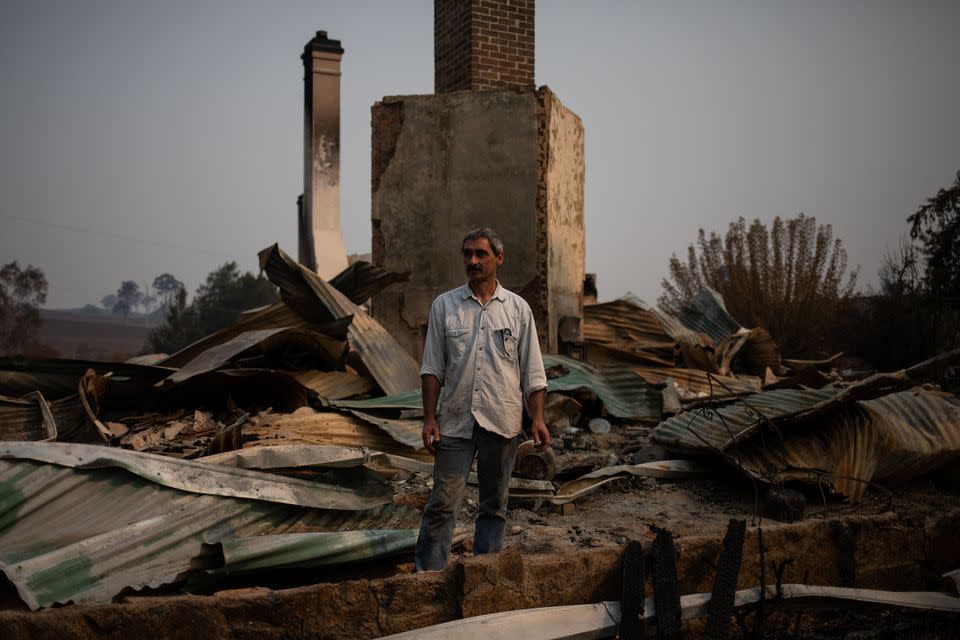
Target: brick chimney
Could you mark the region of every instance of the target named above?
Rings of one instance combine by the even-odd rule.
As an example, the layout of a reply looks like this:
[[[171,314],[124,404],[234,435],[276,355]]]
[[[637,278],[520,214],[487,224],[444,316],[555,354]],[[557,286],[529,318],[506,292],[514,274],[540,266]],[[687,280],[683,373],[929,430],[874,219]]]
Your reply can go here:
[[[435,70],[435,92],[442,93],[456,91],[519,88],[534,88],[534,0],[434,0]]]
[[[317,31],[315,36],[305,46],[301,58],[304,68],[304,194],[298,203],[299,215],[299,261],[327,280],[346,268],[348,263],[340,226],[340,66],[343,50],[340,41],[329,39],[326,31]]]

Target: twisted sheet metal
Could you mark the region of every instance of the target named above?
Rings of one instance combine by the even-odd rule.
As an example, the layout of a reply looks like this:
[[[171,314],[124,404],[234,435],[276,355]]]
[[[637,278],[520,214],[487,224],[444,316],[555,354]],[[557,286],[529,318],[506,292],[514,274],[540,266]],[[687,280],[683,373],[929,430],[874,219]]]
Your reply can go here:
[[[395,272],[389,271],[365,261],[360,260],[352,264],[330,280],[330,284],[356,304],[362,304],[384,289],[393,284],[407,281],[410,277],[411,272]]]
[[[711,385],[707,372],[697,369],[634,367],[633,370],[650,384],[660,384],[665,382],[668,378],[672,380],[680,393],[682,400],[687,401],[715,397],[731,397],[761,392],[760,378],[745,376],[728,376],[712,375],[714,381]]]
[[[302,385],[316,392],[319,396],[328,400],[338,400],[370,392],[376,387],[376,383],[371,378],[344,371],[329,371],[308,370],[304,371],[292,371],[288,373]]]
[[[419,365],[380,324],[333,286],[295,261],[275,244],[259,252],[261,266],[273,283],[279,287],[285,302],[306,318],[316,321],[341,318],[352,315],[353,319],[348,332],[348,339],[352,350],[356,352],[372,376],[387,394],[394,394],[420,388]]]
[[[709,288],[702,288],[680,313],[679,318],[683,325],[695,331],[706,334],[715,344],[719,344],[730,335],[741,332],[743,328],[727,311],[722,297],[719,293]]]
[[[778,481],[797,480],[824,482],[834,491],[846,496],[851,502],[859,501],[870,482],[893,485],[934,471],[960,458],[960,401],[955,397],[916,388],[871,400],[861,401],[807,425],[789,430],[778,437],[754,438],[730,453],[755,477]]]
[[[434,457],[423,449],[416,449],[401,443],[379,427],[352,415],[331,411],[320,411],[304,408],[290,414],[273,414],[253,420],[242,429],[245,437],[244,447],[265,446],[276,444],[296,444],[329,445],[357,448],[365,448],[431,462]]]
[[[656,365],[673,366],[675,362],[674,355],[676,340],[666,332],[660,319],[650,312],[627,300],[618,300],[611,302],[584,306],[583,324],[584,340],[589,343],[628,353],[632,356],[642,359]]]
[[[290,478],[285,478],[250,470],[210,464],[201,460],[186,460],[148,453],[94,445],[58,443],[2,442],[0,446],[0,459],[29,460],[73,468],[90,468],[117,467],[157,484],[199,494],[235,497],[317,508],[359,510],[372,508],[390,502],[391,496],[370,496],[339,486]]]
[[[190,493],[162,486],[118,468],[78,469],[26,460],[0,460],[0,567],[32,609],[68,602],[85,603],[106,602],[127,588],[157,587],[184,579],[190,571],[219,568],[223,564],[215,554],[202,554],[203,546],[231,539],[277,534],[354,529],[407,528],[416,525],[417,513],[409,508],[390,505],[358,514],[305,508],[261,501]],[[271,567],[268,556],[261,561],[262,567]]]
[[[578,389],[589,389],[595,393],[610,414],[616,417],[659,421],[662,417],[662,396],[659,388],[646,382],[629,367],[616,365],[597,367],[566,357],[546,353],[543,357],[545,368],[561,366],[567,371],[566,375],[548,380],[548,391],[568,391]]]
[[[722,451],[731,445],[753,435],[761,426],[761,416],[774,421],[812,410],[840,394],[841,390],[836,388],[827,388],[820,390],[777,390],[758,393],[724,406],[692,410],[669,418],[658,425],[651,436],[654,442],[672,450],[693,453],[713,452]]]

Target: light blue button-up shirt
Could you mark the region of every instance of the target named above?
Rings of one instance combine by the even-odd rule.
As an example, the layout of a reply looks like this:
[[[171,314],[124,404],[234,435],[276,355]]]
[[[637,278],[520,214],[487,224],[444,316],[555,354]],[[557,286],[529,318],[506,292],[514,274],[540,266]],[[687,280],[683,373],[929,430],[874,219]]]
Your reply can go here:
[[[484,429],[508,438],[520,434],[524,399],[532,392],[548,388],[535,325],[530,307],[524,299],[498,285],[486,305],[482,305],[467,284],[440,295],[432,302],[420,374],[434,375],[444,388],[443,403],[438,419],[442,436],[471,438],[474,420]]]

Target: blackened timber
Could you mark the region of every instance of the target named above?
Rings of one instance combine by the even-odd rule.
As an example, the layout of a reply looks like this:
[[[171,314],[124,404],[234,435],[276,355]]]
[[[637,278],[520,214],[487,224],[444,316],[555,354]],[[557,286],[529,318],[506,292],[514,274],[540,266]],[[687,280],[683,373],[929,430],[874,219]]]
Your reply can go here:
[[[637,541],[632,541],[626,546],[622,559],[622,574],[621,615],[619,631],[619,639],[624,640],[639,640],[645,637],[644,620],[644,559],[642,545]]]
[[[745,538],[746,520],[730,519],[723,542],[723,547],[717,568],[711,599],[708,606],[708,617],[703,636],[704,640],[726,640],[734,607],[734,602],[742,556],[742,550]]]
[[[653,563],[654,602],[657,619],[657,640],[678,640],[682,639],[681,626],[681,607],[676,568],[676,553],[672,534],[667,530],[651,525],[650,529],[656,534],[652,549]]]

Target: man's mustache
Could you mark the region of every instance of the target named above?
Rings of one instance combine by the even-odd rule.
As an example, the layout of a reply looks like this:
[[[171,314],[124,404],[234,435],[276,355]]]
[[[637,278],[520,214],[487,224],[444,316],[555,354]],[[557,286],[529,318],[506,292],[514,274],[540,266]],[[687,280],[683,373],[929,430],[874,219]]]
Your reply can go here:
[[[468,269],[468,271],[481,271],[482,269],[482,267],[478,266],[469,266]]]

